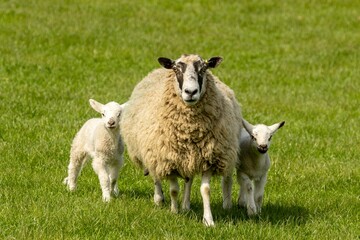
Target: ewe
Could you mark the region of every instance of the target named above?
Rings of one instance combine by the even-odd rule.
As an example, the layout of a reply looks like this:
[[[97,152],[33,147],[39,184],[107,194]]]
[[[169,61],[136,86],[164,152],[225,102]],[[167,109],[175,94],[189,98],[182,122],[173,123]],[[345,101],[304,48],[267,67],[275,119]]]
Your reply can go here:
[[[184,199],[189,199],[192,178],[197,174],[202,174],[202,180],[200,190],[203,201],[204,210],[203,221],[207,226],[212,226],[214,223],[210,207],[210,180],[212,175],[217,174],[230,177],[235,166],[239,148],[239,139],[241,115],[239,106],[232,90],[213,75],[208,69],[217,67],[223,59],[219,57],[214,57],[206,61],[197,55],[182,55],[178,60],[173,60],[166,58],[158,58],[159,62],[164,68],[154,70],[135,87],[121,119],[121,132],[127,147],[130,158],[154,179],[155,187],[154,200],[156,204],[161,204],[164,198],[160,181],[167,178],[170,182],[171,212],[178,212],[178,199],[179,187],[177,178],[191,179],[188,183],[187,190]],[[224,190],[226,196],[231,189],[231,182],[228,188]],[[189,202],[183,203],[183,208],[189,208]],[[231,205],[231,198],[229,203],[225,203],[226,208]]]
[[[120,135],[119,122],[124,106],[114,102],[110,102],[105,105],[91,99],[89,101],[92,108],[96,111],[102,114],[102,118],[94,118],[87,121],[82,127],[76,135],[71,146],[70,161],[68,168],[68,177],[64,178],[64,182],[70,191],[75,190],[78,176],[83,166],[89,158],[93,158],[92,166],[99,178],[102,191],[102,200],[109,203],[111,191],[116,197],[118,194],[118,188],[117,183],[119,171],[123,164],[123,158],[124,146]]]
[[[238,201],[238,206],[247,208],[247,215],[252,216],[261,212],[261,209],[265,186],[267,178],[267,173],[270,167],[270,158],[267,152],[270,146],[271,139],[274,133],[286,123],[284,121],[268,126],[260,124],[254,126],[243,119],[242,123],[244,127],[241,134],[240,141],[240,149],[241,149],[238,163],[236,167],[237,173],[237,180],[240,186]],[[254,186],[252,181],[252,180],[254,181]]]

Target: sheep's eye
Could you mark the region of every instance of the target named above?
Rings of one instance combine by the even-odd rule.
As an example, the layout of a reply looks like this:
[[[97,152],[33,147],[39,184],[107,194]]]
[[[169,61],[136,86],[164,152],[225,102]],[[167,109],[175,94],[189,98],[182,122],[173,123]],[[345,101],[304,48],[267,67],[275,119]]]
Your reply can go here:
[[[257,140],[256,139],[254,135],[251,135],[251,139],[253,140]]]
[[[121,113],[118,113],[117,117],[120,117]]]
[[[102,117],[105,117],[105,115],[106,114],[102,113]]]
[[[272,137],[273,136],[270,136],[268,141],[270,141]]]

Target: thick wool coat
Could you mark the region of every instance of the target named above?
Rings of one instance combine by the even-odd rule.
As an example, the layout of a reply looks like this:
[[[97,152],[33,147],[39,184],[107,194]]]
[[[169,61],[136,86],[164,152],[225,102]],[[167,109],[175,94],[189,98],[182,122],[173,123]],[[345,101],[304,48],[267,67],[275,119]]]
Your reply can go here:
[[[228,175],[232,173],[239,151],[239,137],[241,125],[241,112],[232,90],[218,79],[207,69],[206,89],[200,100],[193,106],[187,106],[180,97],[174,72],[167,69],[156,69],[143,79],[134,89],[127,106],[123,113],[121,121],[121,132],[130,157],[139,167],[148,169],[150,174],[156,179],[163,179],[172,174],[177,174],[185,178],[210,170],[215,174]]]

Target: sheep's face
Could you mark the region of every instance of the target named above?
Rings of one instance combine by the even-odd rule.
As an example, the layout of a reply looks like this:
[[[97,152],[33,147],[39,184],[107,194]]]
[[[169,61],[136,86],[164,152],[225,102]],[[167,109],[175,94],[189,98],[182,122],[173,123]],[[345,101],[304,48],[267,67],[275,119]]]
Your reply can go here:
[[[120,117],[123,109],[123,106],[115,102],[110,102],[104,105],[90,98],[89,102],[93,109],[98,112],[102,115],[102,119],[106,128],[111,129],[117,129],[119,126]]]
[[[208,68],[214,68],[220,64],[223,58],[219,57],[215,57],[211,58],[207,61],[204,61],[200,56],[196,55],[182,55],[179,59],[175,60],[176,61],[166,58],[159,58],[158,60],[160,64],[164,67],[168,69],[172,69],[175,73],[177,81],[175,85],[178,93],[186,105],[190,106],[194,105],[198,102],[205,91],[206,87],[206,73]]]
[[[249,134],[251,137],[252,144],[257,150],[259,152],[262,154],[266,153],[269,149],[272,137],[278,129],[282,127],[285,123],[284,121],[279,123],[274,124],[270,126],[264,125],[265,124],[252,125],[244,120],[243,118],[243,124],[245,129]]]

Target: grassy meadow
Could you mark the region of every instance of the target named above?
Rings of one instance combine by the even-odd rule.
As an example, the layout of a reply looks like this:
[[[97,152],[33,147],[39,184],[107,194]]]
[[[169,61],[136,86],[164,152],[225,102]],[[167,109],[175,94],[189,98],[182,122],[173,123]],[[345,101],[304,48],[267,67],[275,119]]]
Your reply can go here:
[[[357,0],[231,1],[189,1],[123,0],[115,1],[67,0],[2,0],[0,8],[0,239],[359,239],[360,235],[360,16],[360,6]],[[125,165],[120,174],[119,184],[120,196],[107,204],[103,203],[97,177],[88,163],[79,179],[77,191],[69,194],[62,182],[67,173],[70,145],[74,135],[88,118],[99,116],[88,104],[89,97],[104,103],[114,100],[122,103],[128,99],[135,85],[152,70],[160,66],[156,59],[161,56],[177,59],[182,53],[197,53],[206,58],[222,55],[224,62],[212,72],[233,89],[241,105],[244,116],[249,122],[270,124],[284,120],[287,124],[274,136],[270,152],[272,163],[265,192],[263,211],[260,217],[249,219],[243,211],[235,206],[238,188],[236,183],[233,188],[233,210],[223,211],[221,205],[220,177],[213,178],[211,196],[212,210],[216,226],[208,229],[202,225],[202,202],[199,189],[200,178],[195,178],[192,196],[192,211],[173,215],[170,211],[168,184],[164,186],[166,201],[164,207],[155,207],[153,203],[153,182],[136,168],[125,153]]]

